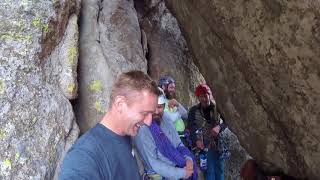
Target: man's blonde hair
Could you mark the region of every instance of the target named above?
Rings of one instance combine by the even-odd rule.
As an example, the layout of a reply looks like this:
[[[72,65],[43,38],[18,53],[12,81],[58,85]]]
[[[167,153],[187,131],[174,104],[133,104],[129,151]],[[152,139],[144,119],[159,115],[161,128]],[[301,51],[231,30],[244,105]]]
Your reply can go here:
[[[131,71],[124,73],[122,73],[116,80],[113,85],[110,97],[110,106],[108,107],[111,107],[115,100],[116,95],[117,96],[123,96],[127,98],[130,101],[135,93],[140,93],[143,91],[147,91],[158,96],[160,93],[157,87],[157,86],[156,82],[151,79],[148,75],[141,71],[133,70],[135,71]]]

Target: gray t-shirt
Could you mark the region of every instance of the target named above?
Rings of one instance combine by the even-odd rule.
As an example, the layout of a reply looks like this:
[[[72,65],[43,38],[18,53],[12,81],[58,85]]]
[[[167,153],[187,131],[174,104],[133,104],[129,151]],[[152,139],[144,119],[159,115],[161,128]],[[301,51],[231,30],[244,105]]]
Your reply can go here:
[[[136,180],[140,179],[138,168],[136,161],[132,154],[132,148],[129,136],[119,136],[101,124],[98,124],[80,137],[68,152],[63,162],[59,179],[62,180],[73,179],[80,180],[84,179],[97,180],[120,180],[125,179]]]

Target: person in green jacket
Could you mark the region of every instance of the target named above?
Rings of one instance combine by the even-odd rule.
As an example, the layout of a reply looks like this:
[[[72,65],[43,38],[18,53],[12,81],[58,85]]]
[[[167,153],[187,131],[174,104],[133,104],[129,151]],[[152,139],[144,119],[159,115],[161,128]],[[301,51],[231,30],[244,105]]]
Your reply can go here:
[[[165,105],[164,113],[163,117],[170,119],[174,125],[179,135],[182,139],[183,141],[185,130],[185,122],[188,118],[188,113],[186,109],[176,100],[176,85],[174,80],[171,76],[165,75],[166,76],[162,76],[159,80],[158,86],[164,90],[165,95],[168,100],[166,104]]]

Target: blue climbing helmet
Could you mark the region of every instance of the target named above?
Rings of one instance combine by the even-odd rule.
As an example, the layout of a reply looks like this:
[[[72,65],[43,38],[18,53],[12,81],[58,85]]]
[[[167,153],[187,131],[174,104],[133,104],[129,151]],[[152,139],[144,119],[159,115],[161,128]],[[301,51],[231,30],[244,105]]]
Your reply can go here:
[[[174,83],[175,83],[174,79],[170,76],[166,75],[164,76],[162,76],[159,80],[158,86],[160,87],[165,86],[166,88],[169,84]]]

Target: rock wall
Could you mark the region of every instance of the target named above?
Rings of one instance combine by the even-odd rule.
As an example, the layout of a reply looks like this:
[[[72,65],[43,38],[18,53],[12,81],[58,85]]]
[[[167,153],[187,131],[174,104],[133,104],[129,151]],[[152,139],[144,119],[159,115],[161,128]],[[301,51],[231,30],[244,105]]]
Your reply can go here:
[[[66,87],[54,74],[60,74],[47,72],[59,67],[52,64],[60,62],[60,72],[69,72],[76,75],[76,61],[77,51],[72,53],[72,59],[61,54],[67,54],[61,50],[69,46],[77,49],[77,17],[79,10],[79,2],[74,0],[42,1],[0,1],[0,8],[0,121],[0,179],[52,179],[58,171],[61,160],[68,148],[78,136],[79,131],[76,124],[71,104],[67,98],[72,98],[62,89]],[[68,83],[77,83],[74,75],[68,79]],[[73,68],[67,64],[71,59],[74,64]],[[60,53],[56,58],[51,56]],[[70,36],[76,37],[70,41]]]
[[[148,62],[148,73],[153,79],[157,80],[164,75],[170,75],[176,80],[177,99],[186,107],[190,107],[198,102],[194,94],[195,87],[200,83],[206,82],[193,62],[193,57],[187,46],[185,39],[182,35],[178,23],[166,7],[164,1],[161,0],[153,1],[135,0],[135,6],[137,10],[140,26],[145,37],[143,45],[145,50],[145,54]]]
[[[83,0],[81,5],[80,34],[79,78],[79,97],[76,103],[76,113],[77,119],[81,132],[84,132],[101,120],[107,109],[112,85],[115,77],[119,74],[123,72],[135,69],[147,72],[147,63],[142,51],[141,40],[141,34],[136,11],[132,0],[107,0],[103,1],[97,0]]]
[[[241,143],[265,170],[274,171],[280,170],[292,176],[300,178],[318,179],[318,173],[320,165],[320,121],[320,63],[319,59],[320,31],[320,5],[319,1],[292,1],[276,0],[268,1],[264,0],[252,1],[237,0],[233,1],[210,0],[166,0],[168,7],[175,15],[182,28],[188,43],[195,56],[197,65],[207,81],[215,90],[215,96],[219,105],[228,121],[231,128],[238,136]]]

